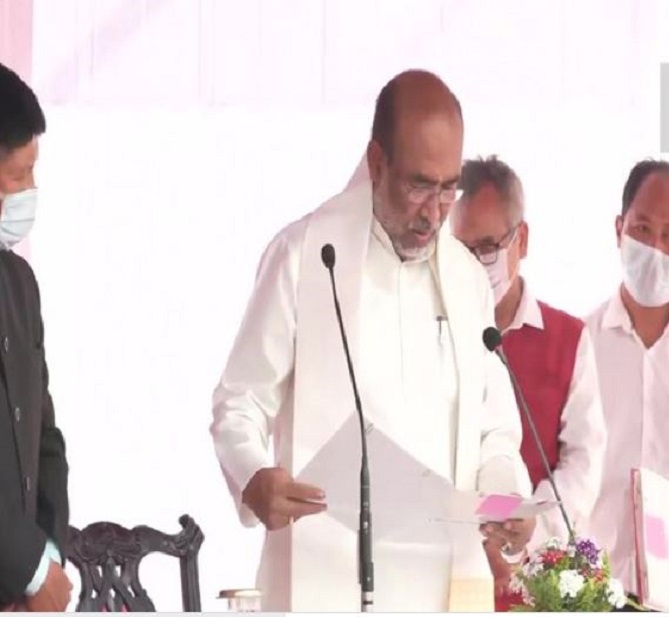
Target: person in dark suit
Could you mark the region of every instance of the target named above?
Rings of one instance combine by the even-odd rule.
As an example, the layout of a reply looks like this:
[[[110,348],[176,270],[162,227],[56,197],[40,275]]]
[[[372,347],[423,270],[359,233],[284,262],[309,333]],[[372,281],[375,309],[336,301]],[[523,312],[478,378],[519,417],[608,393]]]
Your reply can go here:
[[[64,612],[69,602],[72,586],[63,569],[69,517],[67,484],[68,468],[63,437],[55,422],[54,409],[49,391],[39,291],[33,271],[26,261],[11,250],[30,230],[34,218],[37,194],[33,172],[38,155],[38,139],[46,130],[44,114],[34,93],[12,70],[0,63],[0,607],[5,610]]]

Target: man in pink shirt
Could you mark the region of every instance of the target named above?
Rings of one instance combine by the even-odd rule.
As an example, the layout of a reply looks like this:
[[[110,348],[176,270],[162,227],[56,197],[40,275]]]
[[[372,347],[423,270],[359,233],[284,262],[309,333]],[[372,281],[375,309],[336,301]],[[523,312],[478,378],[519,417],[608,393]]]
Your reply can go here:
[[[609,300],[601,306],[586,320],[594,345],[602,390],[602,401],[608,432],[602,488],[591,518],[591,532],[609,552],[614,575],[621,580],[628,594],[638,595],[636,575],[633,514],[630,481],[630,469],[642,466],[669,478],[669,420],[667,416],[667,403],[669,399],[669,254],[669,162],[644,160],[631,170],[623,191],[621,213],[616,219],[615,226],[622,267],[622,284]]]
[[[595,360],[590,337],[582,321],[535,299],[520,274],[520,264],[527,254],[529,229],[524,217],[524,197],[522,185],[516,173],[506,164],[495,157],[465,161],[459,184],[463,193],[450,215],[451,227],[455,236],[475,255],[487,271],[496,301],[495,318],[497,327],[503,333],[502,346],[530,409],[557,486],[576,533],[583,528],[595,502],[601,478],[606,435],[603,420]],[[555,499],[535,440],[525,416],[521,414],[523,429],[521,455],[529,471],[535,497]],[[494,551],[491,545],[486,548],[496,582],[496,611],[505,611],[520,598],[510,596],[507,590],[511,566],[499,551]],[[539,517],[531,548],[553,536],[568,539],[568,530],[559,512],[559,508]]]

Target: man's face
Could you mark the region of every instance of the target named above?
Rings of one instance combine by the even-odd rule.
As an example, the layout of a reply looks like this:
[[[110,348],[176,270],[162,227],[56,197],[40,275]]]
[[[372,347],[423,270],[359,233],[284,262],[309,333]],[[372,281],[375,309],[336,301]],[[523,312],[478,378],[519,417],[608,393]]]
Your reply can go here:
[[[389,236],[398,255],[405,260],[419,259],[426,255],[433,244],[455,198],[455,189],[459,177],[462,160],[463,129],[461,119],[443,114],[421,119],[406,117],[399,121],[394,136],[391,161],[376,143],[372,142],[368,151],[369,168],[374,187],[374,213]]]
[[[663,252],[669,255],[669,175],[655,172],[648,176],[642,184],[632,202],[628,211],[624,217],[618,216],[616,220],[616,231],[618,244],[620,248],[621,237],[623,233],[640,242]]]
[[[513,277],[518,272],[520,260],[526,256],[527,250],[528,229],[526,223],[522,222],[516,226],[511,219],[507,205],[503,201],[502,197],[494,187],[488,184],[483,186],[476,194],[468,198],[466,203],[459,203],[454,207],[450,220],[452,232],[485,266],[496,262],[499,250],[507,249],[508,276]]]
[[[14,149],[8,152],[0,148],[0,207],[4,195],[12,194],[35,187],[34,174],[34,169],[38,156],[38,142],[37,138],[33,138],[28,144]]]

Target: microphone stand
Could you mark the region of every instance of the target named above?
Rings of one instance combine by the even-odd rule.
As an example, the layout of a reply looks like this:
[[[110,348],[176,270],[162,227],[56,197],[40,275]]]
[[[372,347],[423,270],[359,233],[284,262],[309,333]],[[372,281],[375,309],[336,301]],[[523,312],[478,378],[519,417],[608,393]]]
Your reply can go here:
[[[575,534],[554,479],[553,474],[535,424],[519,385],[513,372],[502,349],[499,345],[493,351],[500,359],[506,368],[520,403],[521,409],[529,425],[536,445],[538,450],[553,493],[557,501],[563,519],[567,528],[569,537],[569,544],[575,543]]]
[[[360,397],[358,391],[340,307],[337,295],[333,268],[334,264],[334,252],[332,248],[331,261],[324,257],[323,261],[329,272],[336,313],[348,366],[349,375],[352,383],[356,408],[360,424],[361,440],[360,500],[358,539],[358,576],[361,589],[361,612],[373,612],[374,598],[374,571],[372,556],[372,528],[370,494],[370,478],[368,464],[368,458],[366,432]]]

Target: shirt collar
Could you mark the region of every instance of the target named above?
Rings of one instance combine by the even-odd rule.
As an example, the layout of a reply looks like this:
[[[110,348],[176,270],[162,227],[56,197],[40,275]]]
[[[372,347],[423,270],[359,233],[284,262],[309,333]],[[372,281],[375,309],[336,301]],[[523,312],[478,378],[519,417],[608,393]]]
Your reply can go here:
[[[528,285],[523,278],[522,283],[523,287],[520,302],[514,318],[506,331],[520,329],[525,325],[539,329],[544,329],[544,323],[540,307],[537,301],[528,290]]]
[[[620,288],[611,298],[603,314],[601,325],[602,329],[612,329],[619,328],[628,333],[632,333],[633,329],[629,315],[622,301]]]
[[[397,254],[390,238],[376,217],[373,217],[372,222],[371,233],[372,237],[376,239],[384,250],[395,259],[398,265],[408,264],[411,266],[427,263],[437,289],[439,292],[439,297],[442,298],[441,283],[439,275],[435,248],[436,242],[432,244],[431,248],[422,258],[409,261],[401,261]],[[442,316],[446,316],[445,308],[442,303]]]

